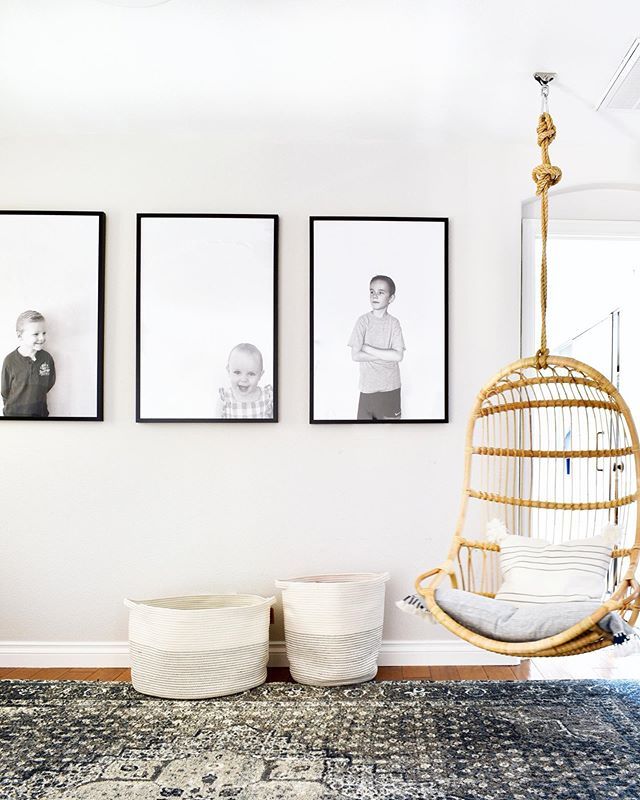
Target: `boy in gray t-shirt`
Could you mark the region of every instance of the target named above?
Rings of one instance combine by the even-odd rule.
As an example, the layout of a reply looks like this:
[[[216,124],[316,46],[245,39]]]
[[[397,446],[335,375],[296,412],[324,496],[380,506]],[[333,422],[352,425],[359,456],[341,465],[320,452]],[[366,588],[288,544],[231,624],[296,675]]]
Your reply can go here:
[[[357,420],[399,420],[401,416],[401,385],[399,363],[402,359],[405,347],[400,322],[388,313],[387,308],[395,298],[396,287],[393,279],[383,275],[375,275],[370,282],[370,300],[372,311],[358,318],[348,343],[352,350],[352,359],[360,363],[360,396],[357,416]]]

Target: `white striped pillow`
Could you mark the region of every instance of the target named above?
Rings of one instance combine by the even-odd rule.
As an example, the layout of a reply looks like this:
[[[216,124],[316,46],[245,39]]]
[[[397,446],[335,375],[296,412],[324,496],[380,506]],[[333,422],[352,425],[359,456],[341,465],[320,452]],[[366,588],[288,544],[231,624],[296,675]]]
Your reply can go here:
[[[613,547],[620,534],[619,528],[612,524],[606,525],[601,535],[557,544],[540,539],[534,539],[510,534],[502,522],[494,520],[487,526],[487,539],[500,545],[500,564],[503,582],[496,595],[496,599],[509,601],[515,604],[575,602],[601,600],[606,587],[606,577]]]

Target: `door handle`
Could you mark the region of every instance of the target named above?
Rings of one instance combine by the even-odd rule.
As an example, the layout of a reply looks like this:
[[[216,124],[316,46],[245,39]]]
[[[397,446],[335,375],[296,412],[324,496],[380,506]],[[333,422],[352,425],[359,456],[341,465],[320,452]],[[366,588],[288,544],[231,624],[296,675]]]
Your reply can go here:
[[[599,439],[600,436],[604,436],[604,431],[598,431],[596,434],[596,451],[598,451]],[[600,467],[598,465],[598,457],[596,457],[596,470],[600,472],[604,472],[604,466]],[[604,460],[603,458],[603,462],[604,464]]]

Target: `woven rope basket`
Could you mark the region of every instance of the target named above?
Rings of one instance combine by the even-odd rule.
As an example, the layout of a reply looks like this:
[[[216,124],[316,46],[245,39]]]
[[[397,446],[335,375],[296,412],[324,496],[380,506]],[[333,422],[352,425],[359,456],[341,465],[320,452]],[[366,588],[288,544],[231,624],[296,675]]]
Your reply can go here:
[[[276,581],[276,587],[282,590],[286,647],[292,677],[300,683],[316,686],[328,686],[357,683],[369,680],[376,676],[378,654],[381,647],[384,606],[385,584],[389,577],[388,573],[356,573],[331,575],[309,576]]]
[[[123,602],[129,610],[129,639],[133,686],[139,692],[158,697],[176,699],[191,699],[221,696],[241,692],[262,684],[266,680],[267,670],[270,609],[276,599],[244,594],[173,597],[139,601],[127,599]]]

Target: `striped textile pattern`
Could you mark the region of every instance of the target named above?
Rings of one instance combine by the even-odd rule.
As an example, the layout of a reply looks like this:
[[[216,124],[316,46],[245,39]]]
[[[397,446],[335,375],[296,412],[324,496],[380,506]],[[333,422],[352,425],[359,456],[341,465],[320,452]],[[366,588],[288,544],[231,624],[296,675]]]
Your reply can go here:
[[[129,641],[133,687],[142,694],[171,699],[194,699],[224,696],[252,688],[266,681],[269,650],[269,630],[270,610],[275,598],[244,594],[171,597],[141,600],[126,599],[125,604],[129,610]]]
[[[267,676],[268,642],[225,650],[186,652],[169,652],[131,642],[130,647],[132,663],[132,682],[137,691],[154,696],[175,699],[196,699],[223,696],[247,690],[264,683]]]
[[[276,587],[282,589],[286,650],[292,677],[299,683],[316,686],[333,686],[358,683],[370,680],[376,675],[378,654],[381,646],[384,609],[385,585],[389,578],[388,573],[351,573],[308,576],[276,581]]]
[[[616,526],[607,525],[602,535],[555,544],[542,539],[534,539],[510,534],[504,526],[491,523],[488,538],[500,545],[500,564],[503,580],[495,599],[504,600],[517,604],[601,601],[606,587],[606,577],[610,565],[612,549],[620,533]]]

